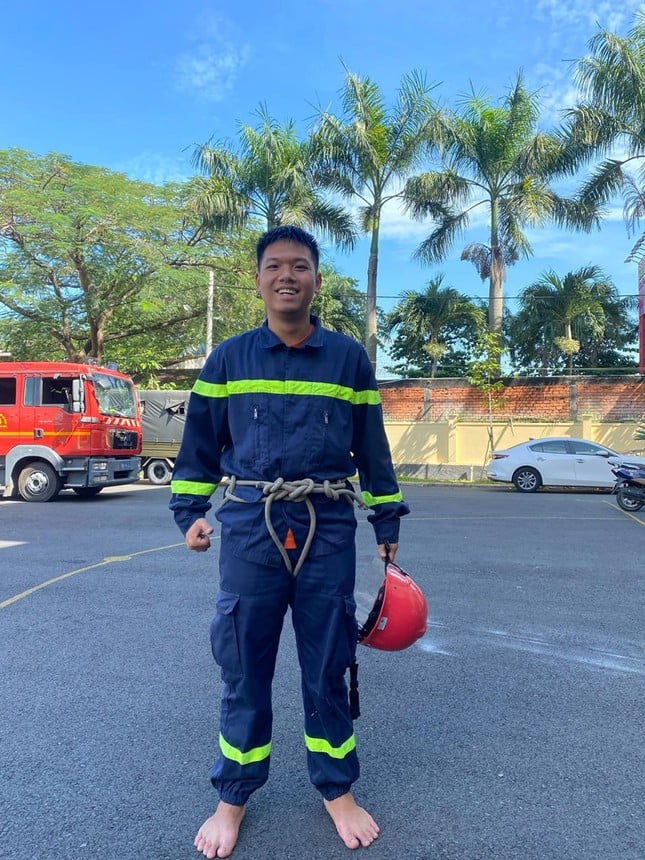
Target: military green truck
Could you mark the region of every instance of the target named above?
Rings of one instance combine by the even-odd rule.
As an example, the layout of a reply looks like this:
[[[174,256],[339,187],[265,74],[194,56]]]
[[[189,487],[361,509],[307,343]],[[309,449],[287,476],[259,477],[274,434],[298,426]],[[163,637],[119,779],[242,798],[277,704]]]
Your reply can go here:
[[[142,460],[142,473],[152,484],[161,485],[170,483],[175,459],[182,439],[190,390],[138,390],[142,411],[142,422],[143,438],[141,454]]]

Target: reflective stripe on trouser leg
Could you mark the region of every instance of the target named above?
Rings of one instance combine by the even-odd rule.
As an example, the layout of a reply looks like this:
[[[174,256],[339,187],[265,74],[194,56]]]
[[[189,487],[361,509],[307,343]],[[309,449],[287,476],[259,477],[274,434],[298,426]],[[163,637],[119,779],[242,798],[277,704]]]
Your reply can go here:
[[[352,721],[350,714],[345,673],[355,654],[357,630],[353,592],[355,573],[355,548],[351,546],[331,555],[308,559],[296,582],[293,610],[293,621],[302,673],[302,690],[305,718],[305,741],[310,779],[326,799],[331,800],[347,792],[360,774]]]
[[[272,723],[271,688],[283,619],[288,604],[291,578],[286,571],[258,566],[223,552],[220,557],[221,587],[217,597],[217,610],[211,626],[211,641],[214,658],[220,667],[224,687],[221,701],[219,755],[212,769],[211,780],[221,799],[233,804],[244,804],[252,792],[266,782],[269,771]]]

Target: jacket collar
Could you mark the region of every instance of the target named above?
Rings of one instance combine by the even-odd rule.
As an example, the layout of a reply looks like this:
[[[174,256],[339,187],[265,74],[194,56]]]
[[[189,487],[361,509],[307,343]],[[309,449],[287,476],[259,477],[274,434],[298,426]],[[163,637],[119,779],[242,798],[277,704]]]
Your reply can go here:
[[[310,321],[314,328],[302,348],[319,348],[323,346],[324,340],[324,330],[318,317],[310,314]],[[260,336],[260,341],[262,348],[268,348],[285,347],[284,343],[274,332],[269,329],[267,320],[266,319],[259,330]]]

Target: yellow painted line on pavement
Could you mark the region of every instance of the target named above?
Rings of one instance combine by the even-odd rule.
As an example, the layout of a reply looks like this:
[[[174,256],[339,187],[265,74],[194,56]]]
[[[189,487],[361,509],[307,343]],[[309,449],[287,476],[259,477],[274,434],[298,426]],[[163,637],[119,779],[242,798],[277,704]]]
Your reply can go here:
[[[630,518],[635,522],[640,525],[645,526],[645,520],[643,520],[633,514],[629,512],[625,511],[617,505],[603,499],[603,503],[604,503],[610,506],[621,513]]]
[[[145,554],[162,551],[179,547],[185,546],[184,542],[142,550],[128,555],[110,556],[97,563],[73,570],[43,582],[5,600],[0,603],[0,609],[3,609],[27,597],[40,590],[69,578],[78,574],[119,562],[129,561],[138,556]],[[216,537],[211,535],[211,541]]]

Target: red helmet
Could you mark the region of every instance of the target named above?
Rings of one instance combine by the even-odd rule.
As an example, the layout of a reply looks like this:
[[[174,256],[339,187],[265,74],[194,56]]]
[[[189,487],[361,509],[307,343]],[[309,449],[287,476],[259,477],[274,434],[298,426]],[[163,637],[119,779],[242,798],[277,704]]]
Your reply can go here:
[[[387,561],[385,567],[385,577],[365,624],[358,629],[358,643],[385,651],[395,651],[404,649],[423,636],[427,628],[427,603],[423,593],[412,577],[394,563]]]

